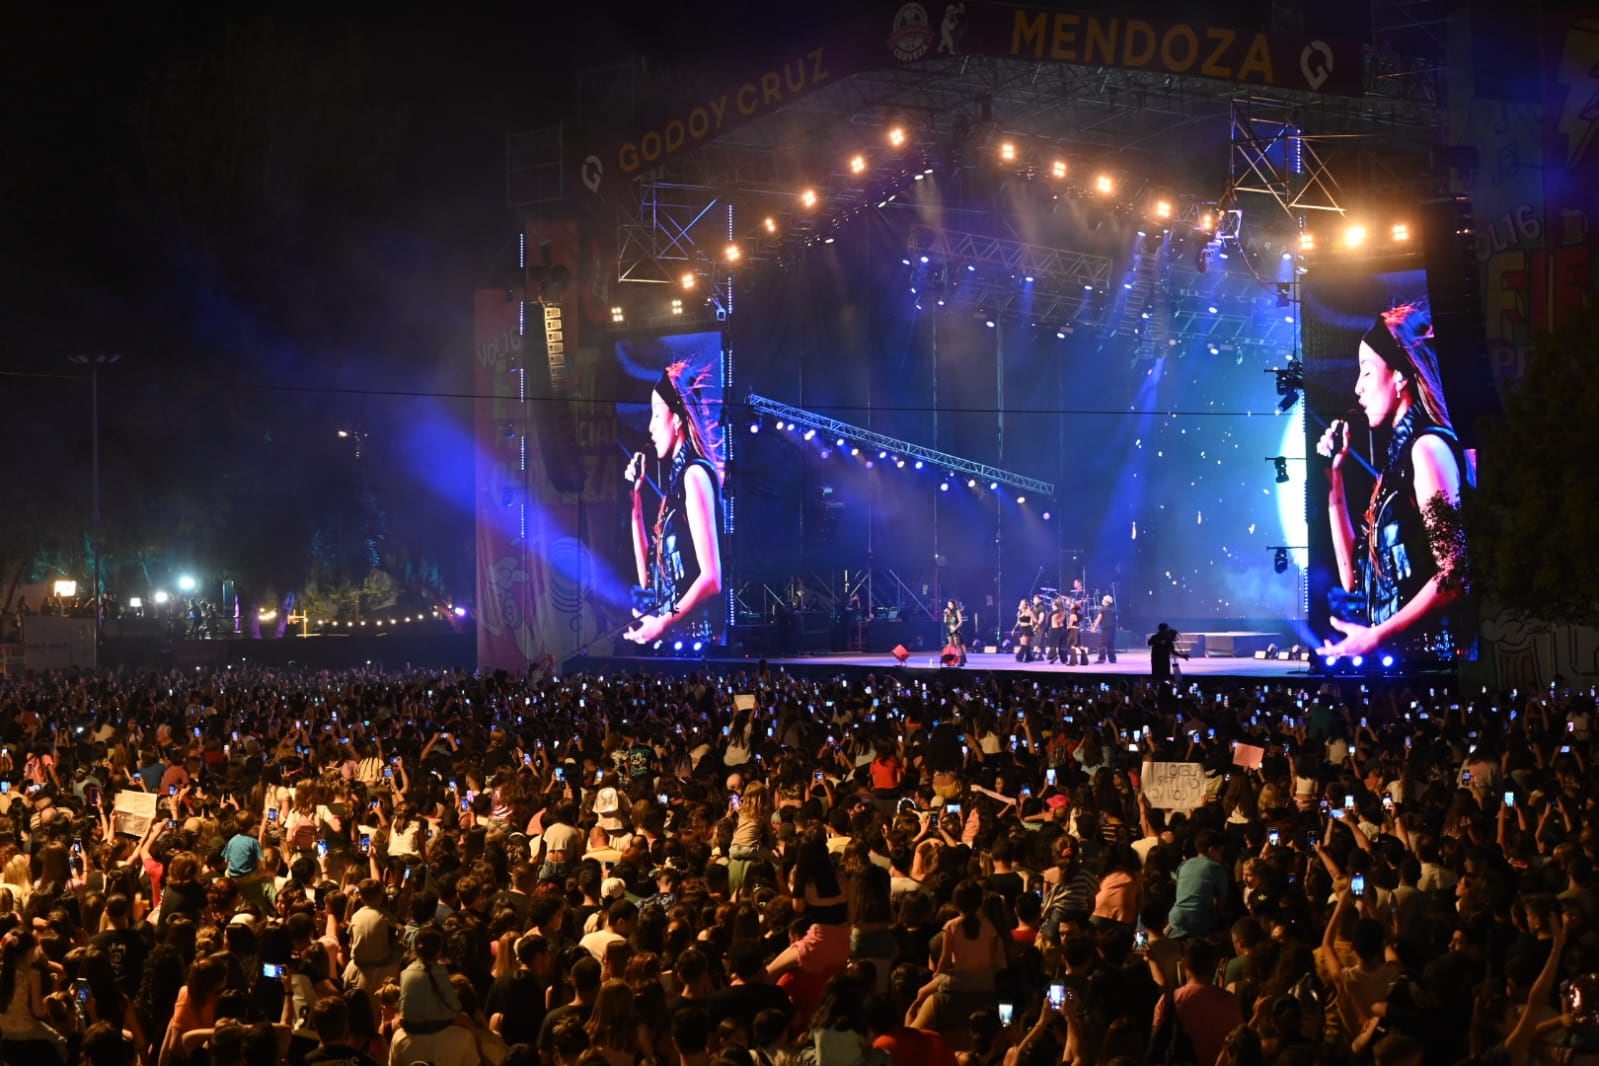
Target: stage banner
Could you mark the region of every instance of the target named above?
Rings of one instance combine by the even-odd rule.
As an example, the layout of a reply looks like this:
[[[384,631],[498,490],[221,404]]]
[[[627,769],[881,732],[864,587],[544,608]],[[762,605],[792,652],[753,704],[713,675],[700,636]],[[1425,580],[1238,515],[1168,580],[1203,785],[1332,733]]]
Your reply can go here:
[[[535,438],[529,431],[521,360],[524,340],[519,329],[523,307],[518,290],[498,289],[478,292],[475,304],[475,345],[474,410],[478,668],[520,671],[545,654],[548,645],[539,633],[548,611],[542,543],[543,519],[529,495],[527,465],[536,455]]]
[[[1590,12],[1584,18],[1569,12],[1544,15],[1545,40],[1543,106],[1544,137],[1545,243],[1549,260],[1546,293],[1533,293],[1533,323],[1535,330],[1552,329],[1591,299],[1599,276],[1595,250],[1599,235],[1594,219],[1599,212],[1599,19]]]
[[[1141,782],[1143,792],[1152,807],[1169,810],[1192,810],[1202,806],[1205,800],[1205,779],[1202,763],[1167,763],[1153,762],[1144,764]]]
[[[852,23],[803,41],[785,41],[781,48],[755,59],[736,57],[725,68],[733,73],[723,81],[694,83],[677,99],[662,102],[642,125],[616,135],[607,130],[573,153],[570,187],[598,196],[614,196],[637,175],[854,75],[873,70],[975,56],[1135,70],[1164,75],[1204,77],[1266,88],[1348,96],[1363,96],[1363,45],[1356,41],[1212,25],[1194,20],[1158,20],[961,0],[953,3],[908,3],[877,5]]]

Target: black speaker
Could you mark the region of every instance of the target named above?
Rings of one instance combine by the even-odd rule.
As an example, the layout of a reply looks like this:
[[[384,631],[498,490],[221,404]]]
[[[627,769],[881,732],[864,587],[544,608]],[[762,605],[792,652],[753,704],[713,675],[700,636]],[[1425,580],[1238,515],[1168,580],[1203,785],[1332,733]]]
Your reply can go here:
[[[523,348],[528,417],[537,435],[545,473],[552,488],[561,493],[578,493],[584,488],[584,468],[578,451],[574,412],[568,398],[556,390],[552,368],[549,332],[546,327],[547,306],[538,302],[530,302],[525,305]],[[565,345],[564,335],[558,343]]]

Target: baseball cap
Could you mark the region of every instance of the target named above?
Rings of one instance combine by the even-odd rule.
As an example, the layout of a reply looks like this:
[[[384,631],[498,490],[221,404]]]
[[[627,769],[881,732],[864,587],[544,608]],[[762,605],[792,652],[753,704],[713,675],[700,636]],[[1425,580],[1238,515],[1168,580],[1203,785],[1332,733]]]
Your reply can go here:
[[[627,892],[627,883],[620,878],[610,877],[603,880],[600,889],[601,900],[618,900],[624,898]]]
[[[621,804],[617,790],[613,787],[606,787],[599,790],[594,801],[594,810],[598,817],[599,826],[609,832],[618,832],[624,828],[620,812]]]

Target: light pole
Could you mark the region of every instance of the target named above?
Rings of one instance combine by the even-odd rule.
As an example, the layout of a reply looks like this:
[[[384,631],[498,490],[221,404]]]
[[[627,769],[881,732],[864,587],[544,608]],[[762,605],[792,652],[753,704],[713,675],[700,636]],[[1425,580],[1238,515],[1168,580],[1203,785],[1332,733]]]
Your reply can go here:
[[[68,357],[71,363],[89,368],[91,384],[91,420],[92,504],[90,546],[93,557],[93,600],[94,604],[97,654],[103,638],[103,601],[101,583],[101,554],[99,550],[101,507],[99,461],[98,375],[101,368],[115,364],[121,357],[117,354],[99,354],[95,355],[77,355]]]

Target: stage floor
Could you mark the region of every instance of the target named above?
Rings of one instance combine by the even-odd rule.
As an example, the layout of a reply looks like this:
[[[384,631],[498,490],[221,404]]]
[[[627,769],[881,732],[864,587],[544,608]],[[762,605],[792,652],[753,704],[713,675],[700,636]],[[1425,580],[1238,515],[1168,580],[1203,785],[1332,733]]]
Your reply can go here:
[[[1012,654],[970,653],[965,671],[1098,681],[1121,678],[1146,678],[1150,676],[1150,654],[1146,651],[1119,652],[1117,663],[1096,664],[1091,656],[1089,666],[1069,667],[1042,662],[1018,663]],[[564,672],[604,672],[611,670],[681,673],[699,669],[730,673],[753,667],[757,659],[692,659],[665,657],[592,656],[567,661]],[[1309,676],[1308,663],[1233,657],[1196,658],[1178,663],[1185,679],[1228,679],[1283,680]],[[767,658],[768,666],[797,674],[825,675],[837,672],[860,673],[894,668],[899,664],[887,653],[833,653],[817,655]],[[962,670],[941,667],[936,657],[924,653],[911,656],[904,665],[904,669],[957,674]]]

